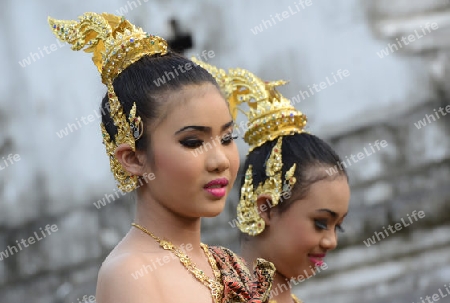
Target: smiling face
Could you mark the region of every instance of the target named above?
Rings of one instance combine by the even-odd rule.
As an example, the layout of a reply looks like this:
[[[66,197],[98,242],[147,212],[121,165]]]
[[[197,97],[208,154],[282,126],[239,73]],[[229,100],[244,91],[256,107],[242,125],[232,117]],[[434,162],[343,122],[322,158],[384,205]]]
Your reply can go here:
[[[180,216],[193,218],[217,216],[224,208],[226,197],[233,185],[237,174],[239,163],[239,155],[232,137],[233,122],[226,102],[217,89],[211,83],[201,85],[187,86],[178,92],[172,94],[168,101],[167,113],[162,121],[150,130],[151,145],[145,170],[148,174],[153,173],[155,178],[147,183],[148,191],[154,201]]]
[[[270,211],[269,224],[262,235],[261,242],[263,246],[264,257],[274,263],[278,273],[288,279],[297,278],[301,275],[306,278],[305,271],[308,276],[314,275],[314,266],[320,266],[326,253],[337,246],[337,232],[341,230],[341,225],[348,210],[350,195],[349,187],[345,175],[332,179],[325,179],[312,184],[306,196],[302,200],[293,201],[291,206],[284,212],[280,214],[275,208]]]

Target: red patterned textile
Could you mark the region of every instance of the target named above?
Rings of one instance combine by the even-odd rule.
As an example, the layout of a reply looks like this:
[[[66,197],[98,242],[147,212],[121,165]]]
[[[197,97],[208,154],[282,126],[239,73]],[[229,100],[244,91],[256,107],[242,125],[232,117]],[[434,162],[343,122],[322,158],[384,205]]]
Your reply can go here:
[[[215,259],[219,268],[224,286],[224,294],[222,303],[265,303],[269,302],[270,292],[275,272],[275,268],[272,263],[263,259],[259,259],[255,262],[253,275],[251,275],[245,261],[240,257],[227,248],[221,247],[213,246],[209,248]]]

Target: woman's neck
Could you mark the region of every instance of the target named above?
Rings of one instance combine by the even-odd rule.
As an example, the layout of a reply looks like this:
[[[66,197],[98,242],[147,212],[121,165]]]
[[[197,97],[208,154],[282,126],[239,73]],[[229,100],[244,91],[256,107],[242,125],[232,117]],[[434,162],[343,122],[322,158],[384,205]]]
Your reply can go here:
[[[287,279],[277,271],[274,277],[272,285],[271,294],[271,300],[274,300],[278,303],[292,303],[293,301],[291,294],[291,285]],[[259,245],[258,241],[253,239],[247,242],[243,242],[241,246],[241,255],[250,267],[255,262],[257,258],[262,258],[268,261],[272,261],[269,253],[265,252],[263,248]]]
[[[200,234],[201,218],[189,218],[183,217],[173,212],[169,209],[154,201],[150,201],[142,197],[137,203],[135,221],[138,224],[144,227],[156,236],[169,241],[178,247],[186,246],[186,245],[191,244],[194,250],[200,252],[200,244],[201,238]]]

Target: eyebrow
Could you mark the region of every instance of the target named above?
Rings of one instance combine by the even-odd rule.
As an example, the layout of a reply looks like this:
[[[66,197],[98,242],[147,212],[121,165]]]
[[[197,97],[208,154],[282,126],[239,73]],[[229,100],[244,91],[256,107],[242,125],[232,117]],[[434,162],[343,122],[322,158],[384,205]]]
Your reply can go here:
[[[211,127],[205,126],[190,125],[188,126],[183,127],[174,133],[176,135],[184,131],[191,130],[195,130],[207,133],[211,132]],[[221,131],[223,131],[227,129],[231,126],[233,125],[234,121],[232,120],[228,122],[221,127]]]
[[[326,212],[330,214],[333,218],[337,218],[338,216],[339,215],[335,212],[329,209],[323,208],[324,209],[319,209],[315,211],[318,212]],[[348,213],[347,213],[342,217],[346,217]]]

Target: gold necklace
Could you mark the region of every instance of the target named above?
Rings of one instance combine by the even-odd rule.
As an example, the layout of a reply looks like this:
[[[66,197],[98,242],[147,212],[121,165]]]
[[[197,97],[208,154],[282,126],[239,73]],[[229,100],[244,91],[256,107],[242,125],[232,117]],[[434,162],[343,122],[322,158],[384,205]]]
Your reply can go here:
[[[200,243],[201,247],[205,253],[214,273],[215,279],[212,279],[206,276],[204,272],[196,267],[189,257],[178,248],[173,245],[170,241],[163,240],[158,237],[145,228],[135,223],[132,223],[132,226],[136,227],[156,240],[162,249],[168,250],[175,254],[179,259],[182,264],[187,270],[193,274],[195,278],[209,288],[211,292],[212,297],[215,303],[221,302],[224,287],[221,281],[221,274],[217,266],[216,262],[208,248],[207,244]]]
[[[291,294],[291,296],[294,302],[297,303],[304,303],[299,299],[293,294]],[[269,303],[277,303],[277,301],[275,300],[270,300]]]

